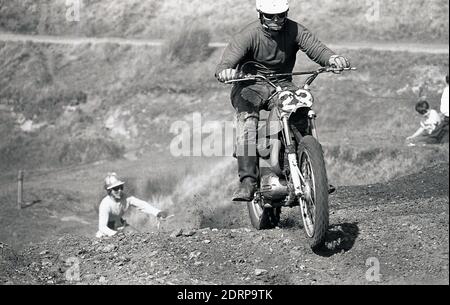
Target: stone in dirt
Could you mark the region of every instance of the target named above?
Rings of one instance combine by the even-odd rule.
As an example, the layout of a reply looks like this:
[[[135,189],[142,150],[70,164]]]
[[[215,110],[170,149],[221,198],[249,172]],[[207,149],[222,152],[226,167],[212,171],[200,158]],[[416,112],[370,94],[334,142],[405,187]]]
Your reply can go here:
[[[189,255],[188,259],[190,260],[194,258],[198,258],[201,254],[203,252],[198,251],[193,251],[195,252],[191,252]]]
[[[183,232],[183,236],[189,237],[195,235],[196,233],[196,231],[192,230],[188,230],[190,231]]]
[[[183,230],[182,229],[178,229],[178,230],[173,231],[170,235],[171,238],[175,238],[181,236],[183,232]]]
[[[87,274],[83,276],[83,279],[87,281],[91,281],[95,279],[96,277],[96,275],[94,274]]]
[[[259,276],[268,272],[267,270],[263,269],[256,269],[255,271],[255,275],[258,276]]]
[[[158,254],[158,251],[156,250],[154,251],[153,251],[147,256],[150,257],[154,256]]]
[[[112,244],[110,244],[106,246],[102,249],[102,252],[107,253],[114,251],[116,248],[116,246]]]

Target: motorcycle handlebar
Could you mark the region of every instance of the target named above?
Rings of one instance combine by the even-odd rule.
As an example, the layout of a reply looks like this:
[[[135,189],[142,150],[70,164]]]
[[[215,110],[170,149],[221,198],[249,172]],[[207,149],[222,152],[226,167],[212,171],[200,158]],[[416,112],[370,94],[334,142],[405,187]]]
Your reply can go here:
[[[338,72],[356,70],[356,67],[343,68],[327,67],[322,67],[314,71],[296,72],[288,73],[274,74],[270,74],[269,77],[292,76],[301,75],[305,75],[318,74],[332,72]]]
[[[307,79],[306,85],[310,85],[312,82],[319,74],[332,72],[335,73],[339,73],[343,71],[352,71],[357,69],[356,67],[342,68],[326,67],[322,67],[314,71],[294,72],[291,73],[269,74],[265,76],[257,74],[256,75],[252,74],[243,74],[242,72],[238,72],[235,80],[226,81],[225,84],[229,84],[239,82],[256,80],[260,79],[265,81],[269,84],[275,88],[279,87],[271,81],[268,77],[279,77],[305,75],[311,75],[311,77]]]

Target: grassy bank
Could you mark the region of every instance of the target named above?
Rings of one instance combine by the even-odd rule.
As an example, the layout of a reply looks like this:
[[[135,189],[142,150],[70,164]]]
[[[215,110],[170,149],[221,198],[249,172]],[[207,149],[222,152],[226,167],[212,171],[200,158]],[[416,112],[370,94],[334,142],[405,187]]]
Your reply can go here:
[[[14,1],[0,0],[0,30],[19,33],[80,36],[160,38],[168,38],[179,32],[181,28],[195,20],[199,20],[210,32],[214,41],[223,41],[256,17],[253,0],[242,1],[226,0],[218,2],[194,0],[190,1],[171,0],[165,1],[155,0],[141,1],[137,0],[127,1],[109,0],[105,1],[83,0],[79,9],[79,21],[75,21],[74,5],[67,5],[65,0]],[[351,41],[429,42],[442,43],[448,42],[449,6],[447,0],[416,0],[407,2],[399,0],[392,1],[382,0],[375,2],[343,0],[338,1],[321,0],[311,2],[291,3],[290,15],[292,19],[303,23],[318,34],[323,40],[332,42]]]
[[[0,43],[0,103],[1,171],[15,171],[18,166],[28,169],[61,167],[113,159],[124,156],[130,159],[138,159],[149,153],[170,154],[169,145],[174,136],[169,130],[173,121],[183,121],[192,127],[192,113],[201,113],[203,121],[232,121],[234,112],[229,100],[230,87],[218,83],[212,76],[223,50],[196,54],[194,44],[184,43],[184,53],[171,53],[159,48],[111,45],[84,45],[72,46],[25,43]],[[448,58],[444,55],[419,54],[366,50],[356,51],[338,50],[350,58],[357,71],[340,75],[323,75],[312,85],[317,101],[316,106],[320,139],[331,150],[327,155],[332,180],[339,184],[351,184],[370,180],[377,181],[407,173],[434,160],[445,159],[445,149],[411,153],[404,150],[404,139],[417,129],[419,118],[413,108],[420,95],[425,95],[434,109],[438,107],[445,74],[448,70]],[[301,54],[296,70],[314,68],[313,64]],[[360,156],[375,155],[367,160]],[[199,42],[206,44],[208,39]]]

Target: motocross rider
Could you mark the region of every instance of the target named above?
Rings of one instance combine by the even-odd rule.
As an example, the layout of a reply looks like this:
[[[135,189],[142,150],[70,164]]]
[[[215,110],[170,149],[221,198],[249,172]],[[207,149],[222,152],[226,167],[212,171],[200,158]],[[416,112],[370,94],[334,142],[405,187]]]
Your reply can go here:
[[[224,51],[222,58],[216,69],[215,77],[221,82],[225,82],[238,78],[237,68],[250,61],[265,65],[269,70],[257,67],[251,72],[260,74],[271,73],[291,73],[295,65],[297,52],[300,50],[306,53],[309,58],[322,66],[330,65],[339,68],[350,68],[350,62],[344,57],[336,54],[321,42],[305,27],[288,18],[289,5],[288,0],[256,0],[256,9],[259,15],[259,19],[249,24],[233,38]],[[251,201],[256,190],[258,175],[256,148],[257,130],[260,110],[267,106],[263,103],[271,94],[274,89],[264,82],[239,82],[233,86],[231,94],[231,102],[237,113],[237,124],[236,155],[238,163],[238,172],[240,180],[240,186],[233,195],[233,201]],[[292,82],[292,77],[287,77],[277,82],[284,88],[296,87]]]
[[[123,191],[125,182],[118,178],[117,173],[108,173],[105,179],[104,187],[107,193],[101,202],[99,208],[99,216],[98,231],[95,236],[98,238],[115,235],[118,231],[123,229],[127,225],[122,217],[130,206],[134,206],[144,213],[155,216],[160,220],[166,219],[168,215],[167,211],[162,211],[146,202],[132,196],[126,196]]]

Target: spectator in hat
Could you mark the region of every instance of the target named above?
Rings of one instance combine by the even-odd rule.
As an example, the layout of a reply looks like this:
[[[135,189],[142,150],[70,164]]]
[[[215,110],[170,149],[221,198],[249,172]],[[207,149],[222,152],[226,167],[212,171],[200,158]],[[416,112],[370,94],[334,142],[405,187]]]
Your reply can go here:
[[[168,214],[164,211],[162,211],[148,203],[132,196],[127,196],[123,191],[125,183],[120,179],[118,177],[116,173],[109,173],[106,177],[104,187],[107,193],[101,202],[99,208],[99,216],[98,231],[95,236],[99,238],[107,236],[113,236],[120,230],[127,226],[126,221],[122,218],[124,214],[130,206],[134,206],[144,213],[154,216],[161,220],[167,218]]]

